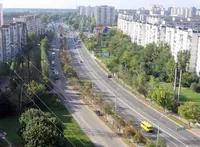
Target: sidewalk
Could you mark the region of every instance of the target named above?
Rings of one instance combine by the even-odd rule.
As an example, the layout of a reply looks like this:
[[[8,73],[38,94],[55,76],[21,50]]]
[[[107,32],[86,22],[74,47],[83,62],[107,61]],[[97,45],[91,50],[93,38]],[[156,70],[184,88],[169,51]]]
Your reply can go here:
[[[200,138],[200,127],[194,127],[189,129],[188,130],[188,131]],[[106,68],[104,64],[103,64],[101,60],[100,60],[95,56],[94,55],[94,54],[88,51],[83,42],[83,45],[86,50],[89,54],[94,60],[96,63],[95,59],[96,60],[105,68]],[[181,121],[187,124],[188,122],[188,121],[175,114],[172,113],[171,115]],[[128,93],[129,92],[131,91],[131,88],[127,85],[120,79],[118,81],[124,86],[126,87],[127,89],[125,89]],[[107,73],[107,71],[101,67],[99,66],[103,71]],[[164,113],[159,111],[161,113],[165,115]],[[178,124],[178,123],[171,119],[173,121]],[[119,82],[118,84],[120,85]],[[130,90],[126,90],[128,89],[129,89]],[[131,94],[133,95],[132,92]],[[153,107],[152,109],[154,109]]]

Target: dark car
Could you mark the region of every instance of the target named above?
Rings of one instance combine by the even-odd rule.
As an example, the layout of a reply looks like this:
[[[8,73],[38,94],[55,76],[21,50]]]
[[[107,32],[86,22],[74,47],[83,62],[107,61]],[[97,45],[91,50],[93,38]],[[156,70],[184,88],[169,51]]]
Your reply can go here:
[[[82,59],[81,61],[80,59],[80,63],[83,63]]]
[[[108,78],[112,78],[112,75],[108,75]]]
[[[103,116],[103,115],[100,110],[95,110],[95,113],[99,116]]]

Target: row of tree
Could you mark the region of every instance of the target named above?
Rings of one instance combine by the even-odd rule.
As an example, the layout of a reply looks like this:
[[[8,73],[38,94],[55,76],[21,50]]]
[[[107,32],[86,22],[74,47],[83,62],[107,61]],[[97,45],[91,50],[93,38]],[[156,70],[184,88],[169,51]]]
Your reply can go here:
[[[175,70],[177,67],[177,74],[176,85],[182,76],[182,80],[181,84],[186,87],[190,87],[198,91],[199,79],[195,73],[189,73],[188,68],[190,57],[190,52],[188,51],[178,52],[178,63],[176,64],[172,55],[171,56],[170,47],[166,44],[160,43],[162,44],[157,45],[153,43],[149,44],[145,47],[132,43],[130,37],[120,32],[115,29],[111,29],[107,34],[102,34],[100,33],[95,36],[89,37],[82,33],[80,33],[80,38],[84,41],[86,46],[89,50],[94,51],[96,56],[102,56],[103,52],[109,54],[109,56],[103,58],[107,60],[103,60],[110,71],[114,75],[121,79],[127,84],[135,90],[144,96],[149,98],[160,106],[161,106],[165,109],[172,110],[177,113],[177,108],[179,101],[179,96],[174,93],[173,88],[169,89],[159,84],[163,82],[171,83],[172,87],[174,86],[175,74]],[[179,109],[179,114],[184,114],[180,111],[183,109]],[[184,115],[180,115],[185,118]]]

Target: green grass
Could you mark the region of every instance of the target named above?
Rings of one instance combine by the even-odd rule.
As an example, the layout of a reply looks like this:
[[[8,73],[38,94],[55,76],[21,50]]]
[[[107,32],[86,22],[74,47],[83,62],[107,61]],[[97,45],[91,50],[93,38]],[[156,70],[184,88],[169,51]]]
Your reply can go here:
[[[0,130],[1,132],[5,132],[7,133],[6,137],[12,144],[17,145],[22,143],[23,142],[19,136],[18,136],[17,132],[19,127],[18,116],[8,116],[10,117],[2,118],[0,120]]]
[[[61,120],[64,124],[64,132],[65,138],[71,139],[69,140],[72,141],[74,145],[78,147],[78,146],[82,146],[84,145],[80,142],[82,141],[88,147],[94,147],[94,145],[86,135],[81,129],[77,123],[72,116],[60,101],[58,97],[55,95],[49,94],[45,96],[44,95],[43,99],[46,104]],[[45,107],[44,110],[46,112],[48,111]],[[42,107],[44,107],[43,105]]]
[[[181,90],[180,101],[183,102],[189,101],[197,103],[199,106],[200,104],[200,93],[197,93],[193,91],[188,88],[182,87]],[[163,83],[159,84],[161,85],[165,88],[173,90],[172,84],[168,83],[161,82]],[[177,88],[178,90],[178,87]]]
[[[88,147],[94,147],[94,145],[81,129],[77,123],[72,116],[60,101],[58,97],[52,94],[48,94],[42,97],[41,97],[46,104],[61,120],[64,124],[64,132],[65,138],[69,138],[71,142],[73,142],[74,146],[80,147],[84,145],[77,139],[79,139]],[[17,133],[19,126],[19,121],[18,123],[19,117],[17,116],[8,116],[10,117],[2,118],[0,120],[0,132],[6,132],[7,134],[6,138],[14,145],[18,147],[22,147],[23,145],[23,140],[19,137]],[[47,108],[44,105],[40,104],[39,105],[44,112],[48,112]],[[0,147],[4,147],[8,146],[4,141],[3,144],[0,140]],[[68,145],[66,146],[70,147],[73,146],[66,140],[66,141]]]

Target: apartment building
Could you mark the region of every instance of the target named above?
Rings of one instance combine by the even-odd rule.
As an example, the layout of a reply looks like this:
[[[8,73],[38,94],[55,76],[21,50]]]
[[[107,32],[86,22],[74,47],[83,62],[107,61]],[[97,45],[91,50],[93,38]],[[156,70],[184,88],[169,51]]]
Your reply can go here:
[[[35,34],[40,35],[44,33],[45,31],[45,24],[41,22],[40,17],[40,15],[39,15],[35,14],[37,15],[32,15],[22,16],[15,18],[13,18],[13,22],[15,23],[16,22],[25,22],[27,26],[27,29],[29,33],[37,33]]]
[[[79,6],[78,9],[78,14],[81,16],[92,17],[94,12],[94,7],[88,6]]]
[[[186,18],[190,18],[195,16],[196,14],[196,8],[195,7],[187,8],[172,7],[173,8],[170,8],[171,11],[170,15],[173,16],[177,16]]]
[[[6,62],[10,60],[18,54],[18,52],[22,50],[21,47],[21,43],[23,23],[22,22],[18,22],[16,23],[12,23],[8,25],[2,25],[0,28],[0,61],[2,62]]]
[[[3,15],[3,4],[0,3],[0,25],[3,25],[4,24]]]
[[[11,47],[10,32],[10,26],[8,25],[2,25],[1,29],[2,39],[2,52],[0,56],[1,57],[1,61],[9,61],[11,58]]]
[[[114,25],[115,15],[115,8],[111,6],[103,5],[101,6],[96,6],[94,9],[94,15],[97,25],[107,26],[110,25]]]
[[[173,26],[169,26],[158,24],[154,24],[146,23],[138,21],[125,19],[123,19],[128,17],[126,16],[122,16],[125,14],[120,14],[118,18],[118,29],[119,29],[124,33],[130,36],[132,41],[140,45],[145,46],[150,43],[155,43],[157,44],[163,42],[170,44],[171,52],[175,59],[176,62],[177,60],[177,55],[178,51],[189,50],[191,54],[189,69],[190,72],[196,72],[200,77],[200,31],[191,28],[185,27],[180,27],[172,25]]]

